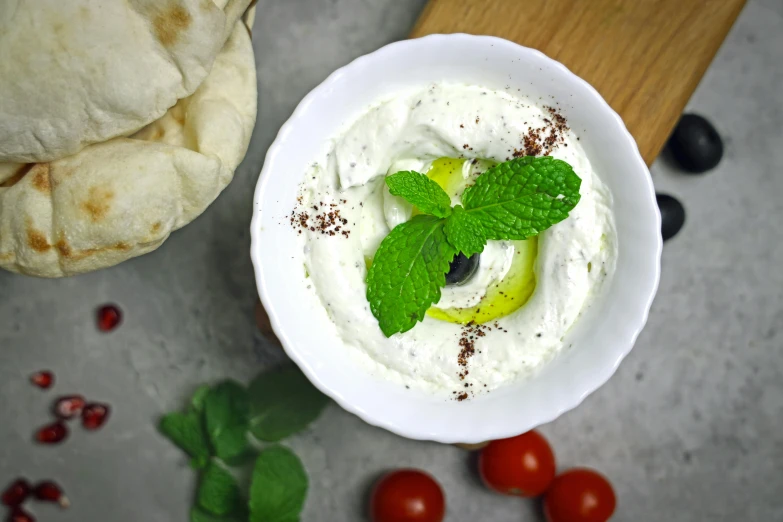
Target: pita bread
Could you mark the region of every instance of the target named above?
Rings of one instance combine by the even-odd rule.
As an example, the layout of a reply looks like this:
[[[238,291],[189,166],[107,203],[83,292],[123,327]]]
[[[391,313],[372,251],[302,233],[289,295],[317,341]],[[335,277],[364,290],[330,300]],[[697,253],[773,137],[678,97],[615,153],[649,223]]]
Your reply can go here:
[[[159,118],[180,99],[191,95],[203,81],[236,23],[245,12],[251,0],[0,0],[0,157],[0,162],[36,162],[56,160],[75,153],[87,145],[130,134]]]
[[[158,248],[172,232],[192,221],[207,208],[232,179],[234,171],[246,152],[255,121],[257,92],[254,57],[248,29],[240,21],[216,59],[210,74],[192,96],[181,100],[162,117],[134,135],[88,146],[77,154],[49,163],[0,165],[0,268],[41,277],[61,277],[108,267]]]

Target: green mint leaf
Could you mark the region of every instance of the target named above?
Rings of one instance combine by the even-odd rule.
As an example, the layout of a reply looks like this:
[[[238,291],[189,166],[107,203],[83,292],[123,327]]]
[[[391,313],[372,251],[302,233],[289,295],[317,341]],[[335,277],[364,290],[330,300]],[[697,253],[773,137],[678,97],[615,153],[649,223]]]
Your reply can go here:
[[[279,371],[261,374],[252,381],[249,387],[250,407],[250,431],[258,439],[269,442],[276,442],[304,429],[321,414],[329,399],[314,387],[297,367],[292,366]]]
[[[299,458],[290,450],[281,446],[273,446],[261,452],[256,462],[253,472],[250,493],[250,522],[293,522],[299,520],[299,515],[304,505],[308,487],[308,480],[306,472]]]
[[[579,189],[582,182],[568,163],[547,156],[543,157],[528,156],[503,163],[491,168],[477,178],[475,184],[466,189],[462,197],[462,204],[467,214],[471,214],[473,225],[479,224],[487,240],[522,240],[536,235],[553,225],[565,219],[580,199]],[[461,227],[452,225],[449,229],[452,233],[450,239],[459,242],[465,231],[456,232]]]
[[[423,320],[426,310],[441,297],[441,289],[445,284],[445,275],[457,251],[446,239],[443,219],[428,215],[417,215],[410,220],[395,227],[379,246],[367,275],[367,296],[373,315],[378,319],[380,328],[387,337],[399,332],[410,330],[418,322]]]
[[[204,420],[211,444],[216,456],[229,462],[240,460],[250,450],[247,437],[249,408],[247,393],[244,387],[234,381],[229,380],[221,383],[211,389],[204,399]]]
[[[458,252],[462,252],[465,256],[469,257],[475,254],[483,251],[487,241],[486,231],[481,221],[468,212],[466,212],[462,206],[458,205],[453,208],[453,213],[447,220],[444,226],[444,231],[449,241],[455,248]]]
[[[243,513],[233,514],[225,516],[218,516],[210,513],[199,507],[195,507],[191,509],[190,516],[190,522],[247,522],[247,514]]]
[[[206,467],[210,461],[210,457],[200,457],[196,458],[192,458],[189,462],[189,466],[195,470],[200,470]]]
[[[401,171],[385,178],[392,195],[403,197],[407,201],[417,207],[421,213],[434,215],[441,218],[445,218],[451,214],[451,204],[449,196],[438,184],[427,176],[414,171]]]
[[[206,397],[210,390],[210,386],[205,384],[198,387],[195,391],[191,399],[191,406],[193,410],[199,413],[203,412],[204,405],[204,401]]]
[[[167,414],[161,419],[159,427],[160,432],[186,453],[193,458],[192,465],[196,468],[203,468],[207,463],[211,455],[208,438],[204,430],[201,417],[195,412],[185,413],[178,412]]]
[[[214,515],[222,516],[240,511],[242,504],[241,494],[236,481],[231,473],[215,461],[211,461],[204,470],[200,482],[197,494],[198,505],[204,510]]]

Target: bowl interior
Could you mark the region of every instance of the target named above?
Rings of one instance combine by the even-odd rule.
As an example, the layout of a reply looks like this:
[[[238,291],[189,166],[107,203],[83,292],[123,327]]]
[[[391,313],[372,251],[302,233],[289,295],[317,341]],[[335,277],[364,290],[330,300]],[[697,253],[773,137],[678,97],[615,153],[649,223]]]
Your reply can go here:
[[[622,121],[592,87],[543,54],[500,39],[462,35],[437,35],[391,44],[338,70],[303,100],[268,151],[256,194],[252,231],[252,253],[259,291],[275,330],[289,355],[319,388],[366,421],[410,438],[452,442],[473,442],[515,435],[551,420],[576,405],[610,377],[623,357],[629,352],[646,319],[658,281],[661,245],[659,216],[649,173]],[[301,244],[288,220],[305,170],[351,122],[361,115],[369,106],[400,91],[442,81],[481,85],[540,100],[552,106],[556,101],[577,134],[595,170],[613,192],[619,252],[616,273],[597,300],[566,337],[566,348],[535,376],[464,402],[448,401],[376,379],[360,368],[339,338],[324,310],[308,288],[301,259]]]

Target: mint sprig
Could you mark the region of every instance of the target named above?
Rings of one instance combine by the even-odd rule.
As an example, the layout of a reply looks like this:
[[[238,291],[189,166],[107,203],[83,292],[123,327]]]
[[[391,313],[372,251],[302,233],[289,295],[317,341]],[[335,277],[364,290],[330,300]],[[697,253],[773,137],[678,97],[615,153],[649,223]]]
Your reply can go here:
[[[169,413],[160,420],[160,432],[192,457],[192,464],[201,474],[195,503],[190,513],[190,522],[297,522],[309,487],[306,472],[300,460],[289,450],[280,446],[273,446],[261,452],[254,464],[248,501],[244,501],[243,488],[226,465],[244,464],[263,440],[276,441],[305,429],[323,410],[329,400],[315,389],[296,367],[287,368],[259,375],[247,390],[238,382],[227,380],[213,386],[200,386],[194,394],[186,411]],[[253,436],[257,439],[255,444],[249,443]]]
[[[427,309],[439,300],[449,265],[459,251],[469,256],[482,251],[488,240],[520,240],[532,237],[565,219],[579,201],[581,181],[568,163],[549,157],[528,157],[511,160],[492,167],[478,177],[473,185],[464,190],[461,205],[446,209],[450,198],[439,185],[422,174],[410,171],[400,172],[385,178],[391,193],[402,197],[417,207],[422,213],[395,227],[379,246],[367,275],[367,299],[383,333],[387,336],[407,331],[424,318]]]

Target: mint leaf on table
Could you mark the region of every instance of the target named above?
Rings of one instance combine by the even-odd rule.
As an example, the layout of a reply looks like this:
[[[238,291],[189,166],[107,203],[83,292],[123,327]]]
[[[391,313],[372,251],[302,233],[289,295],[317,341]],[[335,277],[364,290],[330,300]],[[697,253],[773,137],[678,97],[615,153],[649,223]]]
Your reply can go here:
[[[247,435],[249,410],[248,397],[245,388],[234,381],[227,380],[214,387],[209,391],[204,399],[204,420],[210,442],[216,456],[229,462],[236,461],[247,455],[249,448]]]
[[[208,438],[204,430],[201,417],[198,413],[191,411],[187,413],[174,412],[166,415],[160,420],[159,430],[177,446],[193,458],[192,465],[196,468],[202,468],[207,465],[211,455]]]
[[[451,204],[449,196],[438,184],[427,176],[414,171],[401,171],[389,176],[385,180],[392,195],[401,197],[417,207],[421,213],[433,215],[444,219],[451,214]]]
[[[204,401],[206,397],[210,390],[210,386],[205,384],[198,387],[195,391],[191,399],[191,406],[193,410],[199,413],[203,412],[204,405]]]
[[[253,472],[250,493],[250,522],[292,522],[297,521],[304,505],[308,487],[307,475],[299,458],[287,448],[280,446],[273,446],[263,451],[258,457]]]
[[[329,400],[326,396],[316,389],[297,367],[292,366],[282,370],[262,374],[252,381],[249,387],[250,407],[250,432],[258,439],[269,442],[276,442],[304,429],[320,415]]]
[[[199,507],[192,507],[190,514],[190,522],[247,522],[247,513],[240,513],[223,516],[214,515]]]
[[[367,275],[367,297],[372,313],[379,321],[380,328],[387,337],[399,332],[404,332],[414,327],[416,323],[423,320],[426,310],[441,297],[441,289],[445,284],[445,275],[457,250],[447,241],[444,229],[445,220],[429,215],[417,215],[410,220],[395,227],[379,246]]]
[[[222,516],[238,512],[242,509],[242,502],[240,490],[232,474],[218,463],[212,460],[204,470],[201,478],[197,494],[197,501],[200,508],[213,515]]]
[[[579,201],[581,181],[568,163],[548,156],[540,157],[527,156],[502,163],[489,169],[478,177],[473,185],[465,190],[462,197],[462,206],[472,218],[470,223],[479,225],[486,240],[522,240],[536,235],[566,218]],[[459,241],[457,232],[453,230],[449,240]]]

